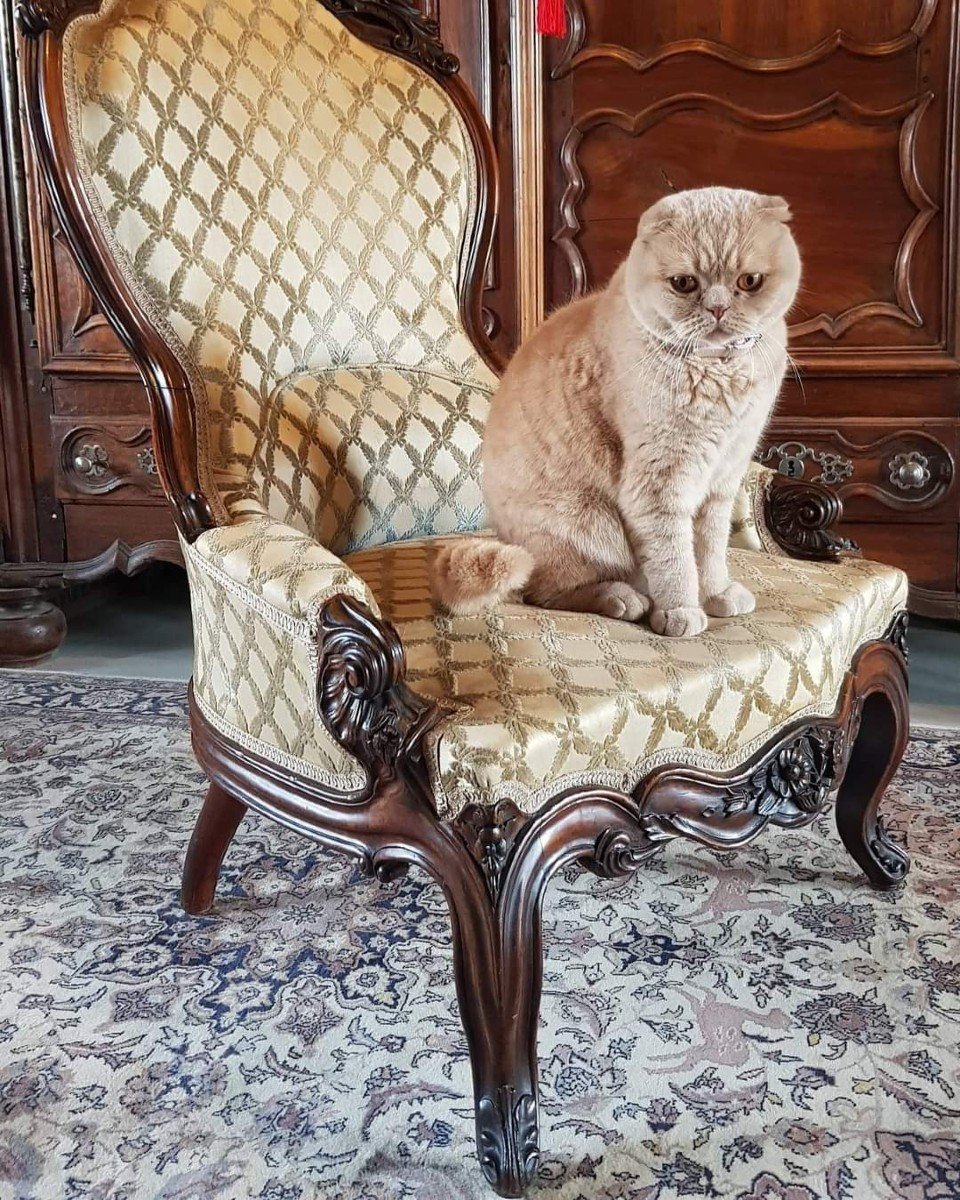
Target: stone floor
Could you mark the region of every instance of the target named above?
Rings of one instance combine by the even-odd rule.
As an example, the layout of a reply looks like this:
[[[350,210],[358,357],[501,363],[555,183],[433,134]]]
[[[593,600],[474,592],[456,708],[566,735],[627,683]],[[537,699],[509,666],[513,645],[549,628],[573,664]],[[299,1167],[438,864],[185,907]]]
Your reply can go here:
[[[72,596],[65,605],[69,629],[67,639],[59,653],[44,665],[44,670],[116,677],[187,680],[191,669],[191,641],[189,604],[185,576],[178,569],[160,564],[133,579],[117,578]],[[928,725],[960,726],[960,625],[913,618],[910,626],[911,692],[915,722]]]

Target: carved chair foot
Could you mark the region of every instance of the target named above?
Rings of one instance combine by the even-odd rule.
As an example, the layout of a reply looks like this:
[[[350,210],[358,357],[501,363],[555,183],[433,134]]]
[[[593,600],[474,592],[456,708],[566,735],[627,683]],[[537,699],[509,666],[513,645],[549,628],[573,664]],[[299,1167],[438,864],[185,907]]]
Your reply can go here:
[[[185,911],[192,915],[203,915],[213,906],[220,868],[227,849],[246,811],[246,806],[232,797],[216,784],[212,783],[194,829],[185,860],[181,890],[181,903]]]
[[[893,838],[885,828],[882,817],[877,817],[873,833],[866,842],[872,863],[872,868],[867,872],[874,887],[885,889],[896,887],[903,881],[909,869],[910,861],[906,852],[899,842]]]
[[[497,1194],[504,1197],[521,1197],[533,1181],[539,1164],[539,1147],[537,1101],[534,1092],[518,1092],[514,1086],[502,1085],[494,1092],[479,1096],[476,1107],[476,1121],[478,1154],[482,1172]]]
[[[891,837],[878,813],[878,806],[889,783],[904,754],[908,736],[908,715],[905,690],[901,693],[877,692],[867,696],[863,706],[860,728],[852,748],[845,776],[837,797],[836,822],[843,844],[876,889],[888,889],[901,884],[909,869],[909,858],[901,846]]]
[[[25,666],[37,664],[53,654],[61,645],[66,634],[66,620],[62,611],[46,600],[36,590],[0,588],[0,667]]]

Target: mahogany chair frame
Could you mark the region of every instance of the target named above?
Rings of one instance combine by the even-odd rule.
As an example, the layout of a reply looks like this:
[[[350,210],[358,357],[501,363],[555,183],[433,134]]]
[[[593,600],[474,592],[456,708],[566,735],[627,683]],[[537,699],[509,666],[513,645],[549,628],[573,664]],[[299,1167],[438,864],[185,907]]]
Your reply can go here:
[[[354,599],[338,595],[323,608],[315,698],[326,728],[366,769],[367,786],[347,799],[259,757],[214,729],[191,701],[192,744],[211,783],[187,853],[182,882],[182,905],[191,914],[205,913],[213,906],[220,863],[246,810],[253,810],[359,861],[365,872],[386,881],[417,865],[441,884],[450,909],[458,998],[472,1062],[478,1151],[482,1173],[501,1196],[521,1196],[535,1178],[539,1156],[536,1044],[542,969],[541,904],[548,879],[563,866],[576,862],[607,878],[636,872],[663,843],[680,836],[722,850],[742,846],[771,824],[792,828],[811,823],[836,798],[836,821],[842,842],[876,888],[895,887],[907,873],[908,857],[886,832],[877,805],[904,754],[908,736],[906,613],[899,613],[884,638],[863,645],[850,666],[833,716],[799,719],[735,772],[713,773],[678,765],[657,767],[629,794],[596,787],[567,788],[531,816],[509,803],[472,806],[451,821],[438,816],[426,765],[424,742],[442,714],[405,684],[405,654],[397,631]],[[190,543],[216,522],[199,483],[194,400],[185,371],[145,316],[114,262],[85,199],[67,129],[62,73],[62,35],[75,16],[98,10],[100,0],[20,0],[15,13],[23,36],[28,125],[55,212],[96,298],[141,370],[150,399],[160,477],[181,534]],[[478,350],[494,368],[500,366],[483,330],[480,299],[497,209],[497,176],[491,136],[434,23],[404,0],[319,0],[361,37],[418,65],[444,86],[464,118],[477,156],[481,209],[461,285],[461,317]],[[856,548],[831,531],[841,514],[837,498],[817,484],[776,480],[766,500],[766,524],[783,550],[806,559],[833,559]]]

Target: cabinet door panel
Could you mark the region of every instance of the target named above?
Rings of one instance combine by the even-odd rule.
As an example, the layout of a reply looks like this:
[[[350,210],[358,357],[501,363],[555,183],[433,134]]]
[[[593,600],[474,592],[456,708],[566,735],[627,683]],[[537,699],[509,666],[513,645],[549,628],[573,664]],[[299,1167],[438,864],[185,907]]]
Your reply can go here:
[[[885,4],[822,0],[789,9],[742,0],[699,0],[622,5],[598,0],[573,0],[570,39],[553,57],[544,92],[545,123],[553,153],[546,180],[546,224],[550,240],[543,265],[549,308],[604,282],[627,253],[639,213],[669,191],[717,183],[786,195],[794,211],[794,226],[804,257],[804,287],[791,319],[792,352],[808,372],[957,372],[955,240],[945,222],[957,187],[953,144],[957,92],[950,61],[955,0],[916,0]]]
[[[680,5],[674,0],[646,0],[628,5],[621,0],[567,0],[574,24],[574,47],[588,11],[590,20],[590,46],[578,49],[582,60],[596,44],[619,47],[633,64],[642,69],[660,56],[695,47],[732,63],[766,71],[793,69],[819,63],[841,47],[849,54],[872,58],[887,56],[912,47],[933,21],[939,0],[815,0],[801,4],[745,3],[741,0],[688,0]]]
[[[941,252],[936,206],[911,174],[909,195],[901,178],[901,164],[931,102],[928,94],[916,97],[880,116],[831,99],[809,109],[773,116],[748,112],[718,97],[689,96],[667,97],[634,114],[618,109],[598,109],[580,116],[564,140],[562,170],[566,184],[554,242],[568,262],[570,295],[604,282],[624,257],[634,234],[637,215],[669,190],[713,184],[787,195],[794,211],[794,229],[804,257],[804,288],[791,319],[795,351],[840,342],[879,350],[899,346],[937,347],[941,334],[939,274],[922,266]]]

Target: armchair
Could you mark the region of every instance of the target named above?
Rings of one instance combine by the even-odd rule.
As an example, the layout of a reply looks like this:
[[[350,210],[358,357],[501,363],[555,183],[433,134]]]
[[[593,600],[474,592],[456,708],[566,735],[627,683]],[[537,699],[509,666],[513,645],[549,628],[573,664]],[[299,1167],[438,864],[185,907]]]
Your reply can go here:
[[[427,585],[430,557],[444,536],[482,530],[478,446],[498,364],[484,334],[479,300],[498,200],[490,138],[432,23],[400,0],[20,0],[30,128],[57,215],[98,300],[138,363],[151,400],[161,478],[178,524],[189,575],[197,647],[191,701],[194,747],[211,783],[187,853],[181,897],[191,914],[211,908],[221,861],[247,809],[349,855],[382,880],[416,865],[441,884],[450,907],[459,1002],[473,1067],[479,1165],[500,1195],[519,1196],[535,1177],[538,1159],[536,1036],[541,975],[541,902],[549,876],[572,861],[608,877],[633,873],[673,837],[732,849],[772,826],[811,823],[835,797],[839,836],[875,887],[899,884],[908,862],[878,818],[878,804],[907,744],[905,577],[861,558],[831,531],[839,506],[825,490],[751,471],[737,510],[732,554],[759,599],[753,616],[714,623],[699,640],[672,643],[637,625],[516,605],[471,618],[436,612]]]

